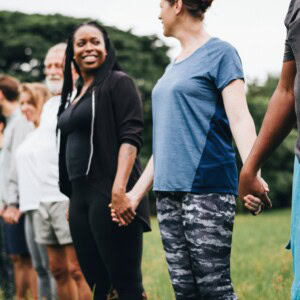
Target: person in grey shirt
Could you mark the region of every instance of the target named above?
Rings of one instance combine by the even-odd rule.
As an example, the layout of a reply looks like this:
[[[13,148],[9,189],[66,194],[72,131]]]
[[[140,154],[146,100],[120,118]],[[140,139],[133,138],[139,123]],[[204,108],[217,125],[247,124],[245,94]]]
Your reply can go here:
[[[252,212],[257,212],[262,204],[270,207],[271,203],[261,182],[257,177],[257,173],[263,163],[280,144],[290,132],[297,122],[298,128],[298,139],[296,143],[295,150],[294,176],[293,183],[292,210],[291,235],[288,247],[292,250],[294,279],[291,294],[291,300],[300,300],[300,246],[299,242],[300,234],[298,223],[300,211],[300,143],[300,78],[297,70],[300,68],[300,0],[291,0],[285,22],[287,30],[287,35],[285,43],[285,50],[281,75],[278,85],[271,99],[259,134],[256,142],[247,160],[242,169],[240,177],[239,194],[246,207]]]
[[[5,250],[10,257],[14,267],[16,292],[17,299],[25,299],[29,288],[34,299],[36,297],[37,290],[36,281],[36,275],[32,265],[25,238],[24,223],[24,219],[15,203],[12,202],[7,189],[8,184],[12,170],[12,159],[16,149],[26,136],[34,127],[22,117],[19,107],[18,101],[19,91],[19,82],[11,76],[0,76],[0,106],[4,115],[7,119],[7,125],[4,131],[4,136],[2,154],[3,163],[2,168],[3,175],[1,181],[1,190],[0,213],[5,221],[4,226],[4,236]],[[11,224],[18,220],[18,224]]]
[[[14,293],[15,292],[14,283],[13,270],[9,258],[6,253],[4,246],[3,227],[3,221],[1,217],[0,220],[0,279],[1,277],[0,284],[0,288],[3,292],[3,295],[4,299],[13,299]],[[2,175],[3,177],[2,170],[2,158],[3,136],[3,132],[5,127],[6,121],[6,119],[1,112],[0,117],[0,182],[1,180]],[[0,190],[0,195],[1,193],[1,188]]]

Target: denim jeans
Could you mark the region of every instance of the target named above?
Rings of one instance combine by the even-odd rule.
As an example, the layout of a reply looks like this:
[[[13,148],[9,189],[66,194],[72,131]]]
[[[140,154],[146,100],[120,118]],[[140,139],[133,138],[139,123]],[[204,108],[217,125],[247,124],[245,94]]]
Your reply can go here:
[[[291,300],[300,300],[300,245],[299,247],[300,239],[300,184],[299,179],[300,181],[300,165],[297,157],[295,157],[294,168],[293,184],[292,203],[291,229],[291,234],[290,241],[289,245],[291,249],[293,260],[293,267],[294,279],[291,292]]]
[[[37,273],[38,279],[38,295],[39,299],[53,300],[56,299],[56,290],[55,281],[50,272],[48,262],[48,258],[47,249],[45,245],[38,244],[35,240],[35,229],[33,225],[33,221],[34,215],[37,212],[33,210],[26,212],[25,217],[25,230],[26,240],[32,260],[33,265]]]

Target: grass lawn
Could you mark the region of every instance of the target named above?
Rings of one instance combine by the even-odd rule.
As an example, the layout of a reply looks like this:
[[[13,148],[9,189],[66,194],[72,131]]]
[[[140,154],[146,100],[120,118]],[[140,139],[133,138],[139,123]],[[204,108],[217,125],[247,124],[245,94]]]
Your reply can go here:
[[[288,300],[290,297],[290,289],[292,282],[292,273],[291,256],[290,252],[285,250],[285,245],[289,238],[290,214],[290,210],[268,212],[256,217],[249,215],[237,215],[235,223],[231,264],[232,264],[232,277],[235,289],[240,300],[260,300],[264,299],[281,300]],[[169,278],[159,233],[157,221],[154,217],[152,220],[152,232],[145,234],[143,265],[144,284],[150,300],[175,300]]]
[[[232,255],[232,277],[235,288],[240,300],[288,300],[290,297],[290,289],[292,282],[291,254],[283,248],[288,240],[289,236],[290,214],[290,210],[268,212],[256,217],[249,215],[237,215],[235,222]],[[160,238],[157,221],[154,217],[152,220],[152,232],[145,235],[143,262],[143,269],[144,283],[149,299],[150,300],[175,300],[168,273]],[[2,298],[0,292],[0,300],[6,300]]]

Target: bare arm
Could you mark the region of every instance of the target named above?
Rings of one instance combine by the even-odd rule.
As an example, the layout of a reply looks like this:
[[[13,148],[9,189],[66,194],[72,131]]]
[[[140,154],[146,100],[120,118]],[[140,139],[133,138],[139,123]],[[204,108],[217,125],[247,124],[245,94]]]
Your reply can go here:
[[[128,194],[128,195],[132,202],[134,210],[135,210],[141,200],[145,195],[151,189],[153,182],[154,171],[153,156],[151,156],[144,171],[139,179],[133,188]]]
[[[231,130],[240,155],[243,163],[245,162],[257,137],[254,123],[247,106],[247,100],[246,100],[244,84],[242,80],[236,80],[231,83],[224,89],[222,94],[225,108],[229,121]]]
[[[280,144],[292,129],[296,121],[295,107],[294,84],[296,73],[296,66],[295,61],[288,61],[283,64],[281,76],[277,87],[270,101],[260,132],[251,152],[243,167],[240,176],[239,193],[241,200],[247,195],[253,195],[259,197],[262,201],[266,202],[265,194],[261,183],[257,180],[256,175],[262,164]]]
[[[250,152],[257,137],[256,132],[255,125],[251,115],[248,108],[245,92],[244,84],[242,80],[235,80],[225,88],[222,94],[226,112],[229,120],[231,130],[238,149],[243,163],[245,162]],[[254,197],[250,197],[243,199],[244,205],[254,214],[258,214],[261,210],[262,206],[261,200]],[[264,182],[262,178],[259,178],[264,186],[265,191],[268,191],[268,185]],[[260,176],[260,170],[258,170],[257,175]]]
[[[135,211],[145,194],[151,189],[153,182],[154,168],[153,161],[153,157],[152,155],[144,171],[139,179],[136,183],[132,190],[126,194],[127,199],[130,201],[131,207],[126,209],[129,210]],[[121,224],[119,225],[124,225],[124,222],[117,215],[115,209],[114,209],[111,204],[111,210],[112,220],[117,223]],[[130,223],[131,221],[130,222],[126,222],[126,224]]]
[[[131,207],[130,201],[126,196],[126,188],[128,181],[130,175],[136,158],[137,152],[137,148],[131,144],[123,143],[120,148],[118,158],[118,164],[117,171],[113,186],[112,193],[112,199],[111,208],[114,209],[117,216],[120,221],[123,225],[130,222],[134,217],[135,214]]]
[[[19,222],[19,219],[21,215],[21,213],[18,207],[19,201],[19,196],[18,179],[16,163],[16,159],[14,158],[11,163],[11,168],[9,174],[9,179],[7,189],[7,193],[9,201],[7,201],[7,207],[5,211],[3,213],[3,218],[6,223],[10,224],[14,224]]]

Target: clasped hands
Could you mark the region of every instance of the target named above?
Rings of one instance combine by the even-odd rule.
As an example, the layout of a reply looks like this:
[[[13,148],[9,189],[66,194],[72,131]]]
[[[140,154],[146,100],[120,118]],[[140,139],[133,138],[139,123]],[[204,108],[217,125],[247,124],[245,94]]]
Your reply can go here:
[[[125,193],[125,191],[120,190],[114,191],[116,190],[113,190],[112,195],[112,201],[109,205],[109,206],[111,210],[112,221],[116,223],[120,226],[126,226],[130,224],[133,220],[136,214],[136,212],[135,211],[138,205],[138,201],[134,196],[132,193]]]
[[[20,218],[22,214],[20,210],[17,207],[13,206],[9,206],[4,209],[0,211],[0,217],[2,217],[5,223],[10,224],[16,224],[18,223]]]
[[[245,172],[241,172],[240,178],[239,189],[239,196],[242,202],[247,209],[254,215],[258,215],[265,207],[270,208],[272,207],[272,203],[268,196],[269,188],[267,183],[261,177],[256,175],[254,176],[250,175]],[[112,221],[117,223],[121,226],[126,226],[132,222],[136,214],[135,211],[139,203],[138,199],[135,196],[132,192],[125,193],[125,191],[112,191],[112,201],[109,205],[111,211]]]
[[[268,196],[269,188],[267,183],[260,176],[252,175],[248,174],[242,170],[240,177],[239,188],[239,195],[240,199],[246,208],[254,215],[258,215],[265,207],[270,208],[272,207],[272,203]]]

